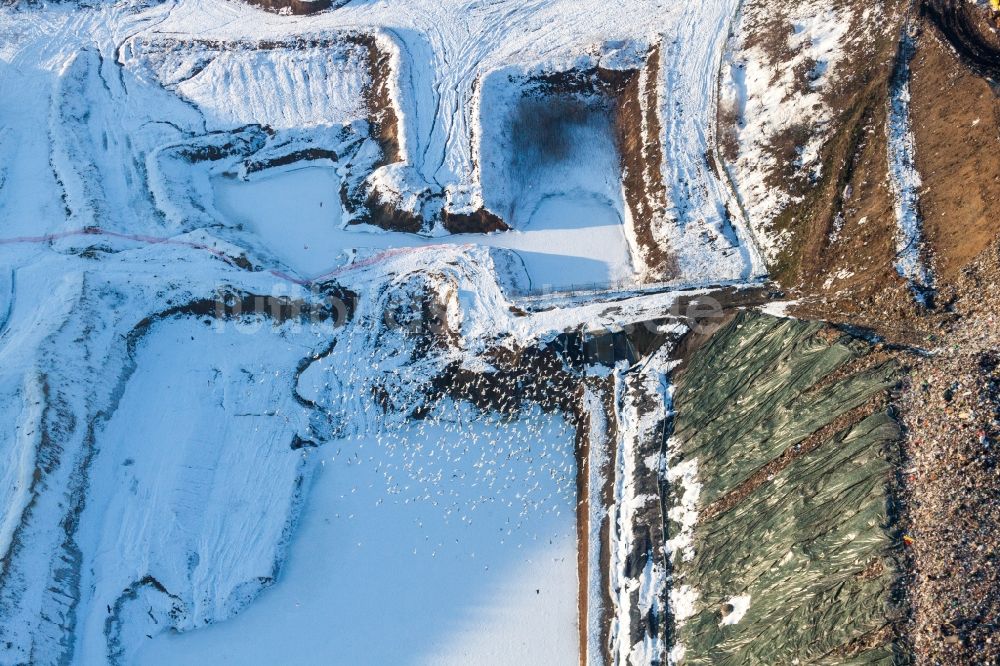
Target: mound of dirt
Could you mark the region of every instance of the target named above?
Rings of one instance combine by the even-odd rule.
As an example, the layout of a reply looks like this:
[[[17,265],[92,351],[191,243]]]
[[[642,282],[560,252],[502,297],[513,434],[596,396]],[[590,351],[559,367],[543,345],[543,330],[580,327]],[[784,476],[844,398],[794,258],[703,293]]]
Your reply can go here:
[[[274,12],[295,15],[305,15],[314,14],[331,8],[335,8],[345,4],[349,0],[304,0],[244,0],[249,4]]]
[[[472,213],[454,213],[446,209],[442,213],[442,224],[450,233],[487,233],[510,230],[509,225],[496,215],[484,208],[481,208]]]
[[[934,269],[941,281],[953,282],[964,267],[984,250],[1000,231],[996,221],[1000,218],[1000,108],[997,96],[990,84],[963,65],[937,30],[925,24],[912,65],[911,102],[913,130],[917,145],[916,161],[923,184],[920,203],[925,235],[934,257]]]

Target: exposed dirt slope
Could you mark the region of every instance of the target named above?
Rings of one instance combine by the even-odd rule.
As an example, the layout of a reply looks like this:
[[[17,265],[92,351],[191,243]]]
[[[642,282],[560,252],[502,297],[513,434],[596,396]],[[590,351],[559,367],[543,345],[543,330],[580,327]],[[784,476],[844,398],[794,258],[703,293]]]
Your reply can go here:
[[[920,8],[922,13],[962,59],[967,66],[979,75],[996,82],[1000,81],[1000,35],[997,30],[1000,23],[996,13],[981,3],[955,0],[925,0]]]
[[[789,296],[804,301],[798,312],[807,317],[846,320],[852,318],[876,319],[890,309],[895,319],[914,315],[905,284],[894,267],[896,226],[888,177],[886,134],[889,92],[897,55],[905,2],[885,3],[876,10],[865,2],[845,1],[823,4],[804,1],[750,0],[744,7],[737,50],[733,56],[743,78],[750,75],[748,61],[771,72],[770,92],[785,87],[787,96],[758,102],[781,118],[787,105],[814,105],[796,113],[796,120],[782,130],[761,130],[765,139],[739,138],[755,120],[724,104],[720,107],[719,132],[723,158],[738,173],[760,168],[766,192],[777,192],[770,207],[754,201],[761,193],[741,192],[762,232],[778,245],[769,267],[773,278]],[[830,21],[849,21],[836,55],[825,56],[836,62],[829,71],[804,52],[798,36],[809,21],[831,30]],[[814,162],[804,163],[806,152],[816,149]],[[759,154],[763,164],[747,163],[748,156]]]
[[[924,233],[933,251],[935,271],[943,282],[953,282],[965,266],[987,247],[1000,231],[1000,103],[990,84],[963,64],[935,26],[926,22],[912,66],[913,77],[911,82],[913,128],[917,145],[917,165],[924,187],[921,193],[921,210],[924,221]]]
[[[894,267],[897,227],[893,211],[893,194],[887,185],[886,107],[888,76],[900,57],[897,36],[880,44],[876,61],[855,65],[840,83],[840,92],[829,100],[839,114],[834,133],[825,146],[824,176],[815,189],[781,217],[800,225],[796,254],[786,254],[775,267],[775,277],[791,297],[802,299],[794,314],[810,318],[820,318],[873,328],[886,337],[913,344],[935,346],[931,336],[955,318],[950,303],[964,269],[998,237],[1000,227],[1000,103],[986,67],[971,60],[967,53],[976,43],[984,54],[1000,46],[988,9],[967,3],[927,2],[914,18],[915,55],[910,63],[911,124],[915,143],[915,164],[920,176],[919,211],[927,254],[939,294],[937,305],[929,310],[918,305]]]
[[[294,15],[306,15],[316,13],[330,8],[334,4],[332,0],[245,0],[250,4],[272,11]],[[337,6],[345,4],[346,0],[340,0],[337,4]]]

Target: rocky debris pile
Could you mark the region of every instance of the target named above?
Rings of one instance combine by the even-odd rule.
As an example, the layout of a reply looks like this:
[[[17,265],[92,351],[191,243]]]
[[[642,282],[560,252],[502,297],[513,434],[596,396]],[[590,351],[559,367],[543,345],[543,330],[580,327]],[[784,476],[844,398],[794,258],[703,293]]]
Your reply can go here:
[[[911,633],[917,658],[931,664],[1000,663],[1000,566],[1000,464],[1000,256],[1000,244],[996,244],[966,269],[950,295],[958,318],[939,337],[936,352],[918,364],[900,400],[910,462],[904,480],[908,495],[909,528],[904,539],[911,553],[914,577],[910,585],[910,601],[913,611]]]

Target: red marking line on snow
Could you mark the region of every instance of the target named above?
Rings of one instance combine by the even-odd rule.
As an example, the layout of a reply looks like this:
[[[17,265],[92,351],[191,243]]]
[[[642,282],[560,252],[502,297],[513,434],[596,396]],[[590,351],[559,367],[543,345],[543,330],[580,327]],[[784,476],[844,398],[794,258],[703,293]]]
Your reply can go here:
[[[25,236],[9,238],[0,238],[0,245],[31,243],[40,244],[77,236],[105,236],[149,244],[168,244],[175,245],[208,251],[214,255],[232,262],[231,258],[223,252],[205,244],[179,240],[169,237],[161,237],[121,233],[91,226],[79,229],[34,236]]]
[[[39,244],[48,243],[67,238],[81,236],[104,236],[153,245],[158,244],[174,245],[199,250],[204,250],[234,266],[234,259],[224,252],[206,244],[180,240],[175,238],[121,233],[91,226],[84,228],[35,236],[23,236],[7,238],[0,238],[0,245],[29,244]],[[347,272],[368,267],[397,256],[446,247],[457,247],[453,244],[437,244],[424,246],[392,248],[344,266],[320,274],[310,279],[298,278],[273,268],[269,273],[278,278],[303,286],[307,286],[316,282],[333,278]],[[474,247],[470,243],[459,247]]]

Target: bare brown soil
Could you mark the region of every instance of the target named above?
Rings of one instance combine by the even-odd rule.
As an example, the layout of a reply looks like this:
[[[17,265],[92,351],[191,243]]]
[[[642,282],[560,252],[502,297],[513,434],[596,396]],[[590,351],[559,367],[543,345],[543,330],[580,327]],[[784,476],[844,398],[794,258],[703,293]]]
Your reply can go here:
[[[957,54],[928,21],[923,18],[911,69],[911,117],[916,143],[916,164],[924,183],[920,195],[920,208],[930,264],[936,276],[937,307],[929,311],[915,304],[912,294],[891,265],[895,256],[895,225],[891,194],[885,184],[887,171],[883,110],[877,108],[858,146],[853,175],[845,184],[851,196],[843,199],[841,241],[824,246],[821,242],[802,257],[814,257],[797,286],[793,282],[788,294],[802,299],[802,304],[792,311],[799,316],[822,318],[871,328],[889,340],[921,346],[933,346],[940,331],[953,325],[956,315],[951,308],[961,289],[957,282],[972,261],[1000,236],[1000,103],[989,82],[964,65]]]
[[[967,67],[979,75],[989,79],[995,83],[1000,82],[1000,19],[994,11],[984,5],[958,0],[924,0],[921,7],[921,13],[934,27],[939,35],[948,42]]]
[[[653,235],[653,225],[666,207],[666,189],[662,179],[661,165],[663,160],[663,152],[659,139],[661,126],[657,108],[657,82],[660,74],[660,49],[658,45],[650,51],[646,64],[646,86],[637,72],[631,73],[623,82],[615,101],[616,109],[615,120],[622,165],[622,177],[626,200],[632,216],[633,230],[651,280],[668,280],[678,275],[677,259]]]
[[[1000,103],[989,83],[962,65],[951,49],[943,42],[935,28],[925,24],[916,55],[912,61],[911,102],[912,124],[917,146],[917,167],[923,182],[920,203],[925,235],[932,250],[935,271],[941,281],[953,282],[965,266],[985,249],[1000,231]]]
[[[244,0],[249,4],[274,12],[288,11],[293,15],[307,15],[316,13],[328,9],[334,5],[333,0]],[[340,0],[337,4],[337,6],[344,4],[346,0]]]
[[[510,230],[509,226],[498,216],[484,208],[480,208],[473,213],[454,213],[446,209],[442,213],[442,223],[447,230],[452,233],[487,233]]]
[[[897,39],[877,39],[865,61],[852,63],[829,101],[835,111],[834,131],[824,148],[823,180],[798,193],[805,198],[779,217],[779,226],[793,232],[792,250],[779,258],[771,273],[791,298],[801,299],[800,305],[791,311],[798,316],[826,319],[871,328],[890,340],[923,346],[952,316],[948,310],[954,284],[964,267],[996,238],[1000,230],[1000,107],[990,83],[967,65],[926,16],[920,20],[916,54],[911,63],[911,114],[916,143],[917,168],[924,182],[919,201],[928,253],[939,291],[941,307],[929,312],[915,304],[911,291],[894,268],[896,227],[892,194],[887,185],[888,169],[885,132],[889,80],[898,54]],[[771,40],[779,59],[782,40],[760,33],[754,40]],[[779,187],[788,174],[779,174],[774,183]],[[722,114],[721,124],[733,120]],[[790,146],[799,140],[788,136]]]
[[[826,140],[820,150],[821,165],[817,179],[795,166],[798,150],[816,130],[809,117],[774,137],[768,149],[779,165],[767,176],[771,187],[788,192],[793,201],[774,221],[774,232],[788,234],[787,247],[769,267],[771,276],[789,298],[801,299],[801,305],[791,311],[799,316],[870,325],[890,318],[893,322],[919,314],[910,304],[910,293],[894,267],[896,226],[892,194],[888,185],[888,165],[885,130],[891,77],[894,71],[905,2],[885,3],[883,21],[864,23],[866,3],[856,0],[843,0],[833,3],[839,9],[852,9],[853,17],[849,35],[865,35],[850,41],[835,78],[823,92],[824,103],[832,110]],[[743,11],[756,15],[744,39],[747,48],[760,47],[777,71],[792,58],[788,40],[792,30],[790,17],[801,3],[750,0]],[[718,130],[722,158],[732,160],[738,149],[733,140],[733,128],[740,119],[734,109],[719,107]],[[799,66],[792,73],[799,94],[809,91],[812,84],[812,66]]]

